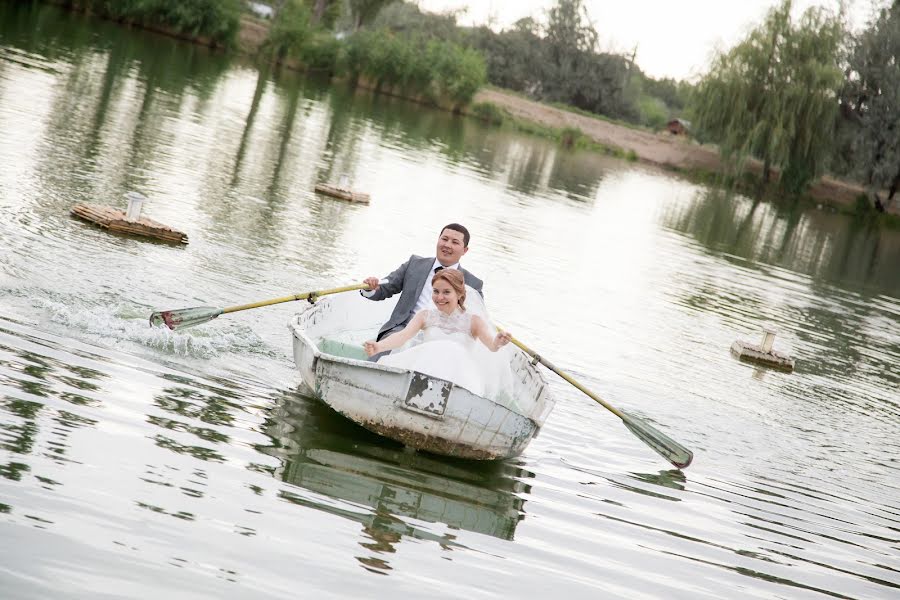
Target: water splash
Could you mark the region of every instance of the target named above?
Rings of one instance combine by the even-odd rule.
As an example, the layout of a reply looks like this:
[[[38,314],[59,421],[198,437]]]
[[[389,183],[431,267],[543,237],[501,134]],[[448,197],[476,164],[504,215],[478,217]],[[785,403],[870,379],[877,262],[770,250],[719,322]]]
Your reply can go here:
[[[65,327],[81,331],[109,346],[131,343],[173,355],[207,359],[233,353],[251,354],[271,356],[273,352],[255,332],[237,323],[178,331],[172,331],[164,327],[150,327],[148,320],[150,310],[144,307],[119,301],[111,303],[86,305],[82,300],[39,297],[34,299],[33,304],[48,314],[50,321]]]

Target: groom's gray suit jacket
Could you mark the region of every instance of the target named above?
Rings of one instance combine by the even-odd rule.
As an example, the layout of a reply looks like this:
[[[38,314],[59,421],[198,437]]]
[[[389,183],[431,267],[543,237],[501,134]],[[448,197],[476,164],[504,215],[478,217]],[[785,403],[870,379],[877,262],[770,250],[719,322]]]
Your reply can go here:
[[[432,274],[432,267],[435,261],[435,257],[421,257],[413,255],[397,269],[386,277],[386,282],[381,284],[369,300],[383,300],[390,297],[400,291],[401,295],[390,318],[381,328],[376,339],[380,340],[386,335],[406,326],[414,315],[415,306],[423,287]],[[465,284],[473,288],[483,296],[483,281],[459,266],[458,270],[464,275]]]

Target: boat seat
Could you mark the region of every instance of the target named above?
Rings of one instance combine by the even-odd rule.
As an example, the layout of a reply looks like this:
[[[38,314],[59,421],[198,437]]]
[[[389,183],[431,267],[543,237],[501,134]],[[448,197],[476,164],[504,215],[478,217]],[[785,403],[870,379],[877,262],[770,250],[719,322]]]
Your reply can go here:
[[[326,338],[321,338],[318,343],[318,349],[323,353],[350,359],[363,360],[367,360],[367,356],[361,344],[350,342],[344,339]]]

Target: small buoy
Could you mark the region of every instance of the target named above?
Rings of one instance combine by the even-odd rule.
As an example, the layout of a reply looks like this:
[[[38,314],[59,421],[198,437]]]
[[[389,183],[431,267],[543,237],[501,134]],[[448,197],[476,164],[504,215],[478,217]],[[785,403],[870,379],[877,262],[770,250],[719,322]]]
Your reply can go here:
[[[787,355],[772,349],[777,331],[769,326],[763,326],[763,336],[760,344],[753,344],[749,342],[739,340],[734,342],[731,347],[731,351],[741,360],[752,362],[792,372],[794,368],[794,359]]]
[[[189,243],[187,235],[170,227],[140,215],[145,197],[137,192],[129,192],[126,196],[128,202],[127,211],[108,206],[85,204],[78,204],[72,207],[71,214],[110,231],[153,238],[168,242],[185,244]]]
[[[350,202],[366,204],[370,203],[370,195],[366,193],[355,192],[345,187],[337,186],[323,183],[319,183],[314,186],[315,191],[324,194],[343,200]],[[342,183],[345,181],[342,177]]]

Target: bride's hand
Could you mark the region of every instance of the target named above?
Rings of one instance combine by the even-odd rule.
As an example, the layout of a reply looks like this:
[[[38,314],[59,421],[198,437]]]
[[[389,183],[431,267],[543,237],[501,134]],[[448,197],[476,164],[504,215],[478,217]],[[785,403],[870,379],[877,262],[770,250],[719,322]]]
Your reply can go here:
[[[363,344],[366,354],[370,357],[380,352],[380,344],[373,340],[368,340]]]
[[[502,331],[497,334],[495,338],[495,347],[498,349],[504,346],[510,342],[512,337],[511,334],[505,331]]]

